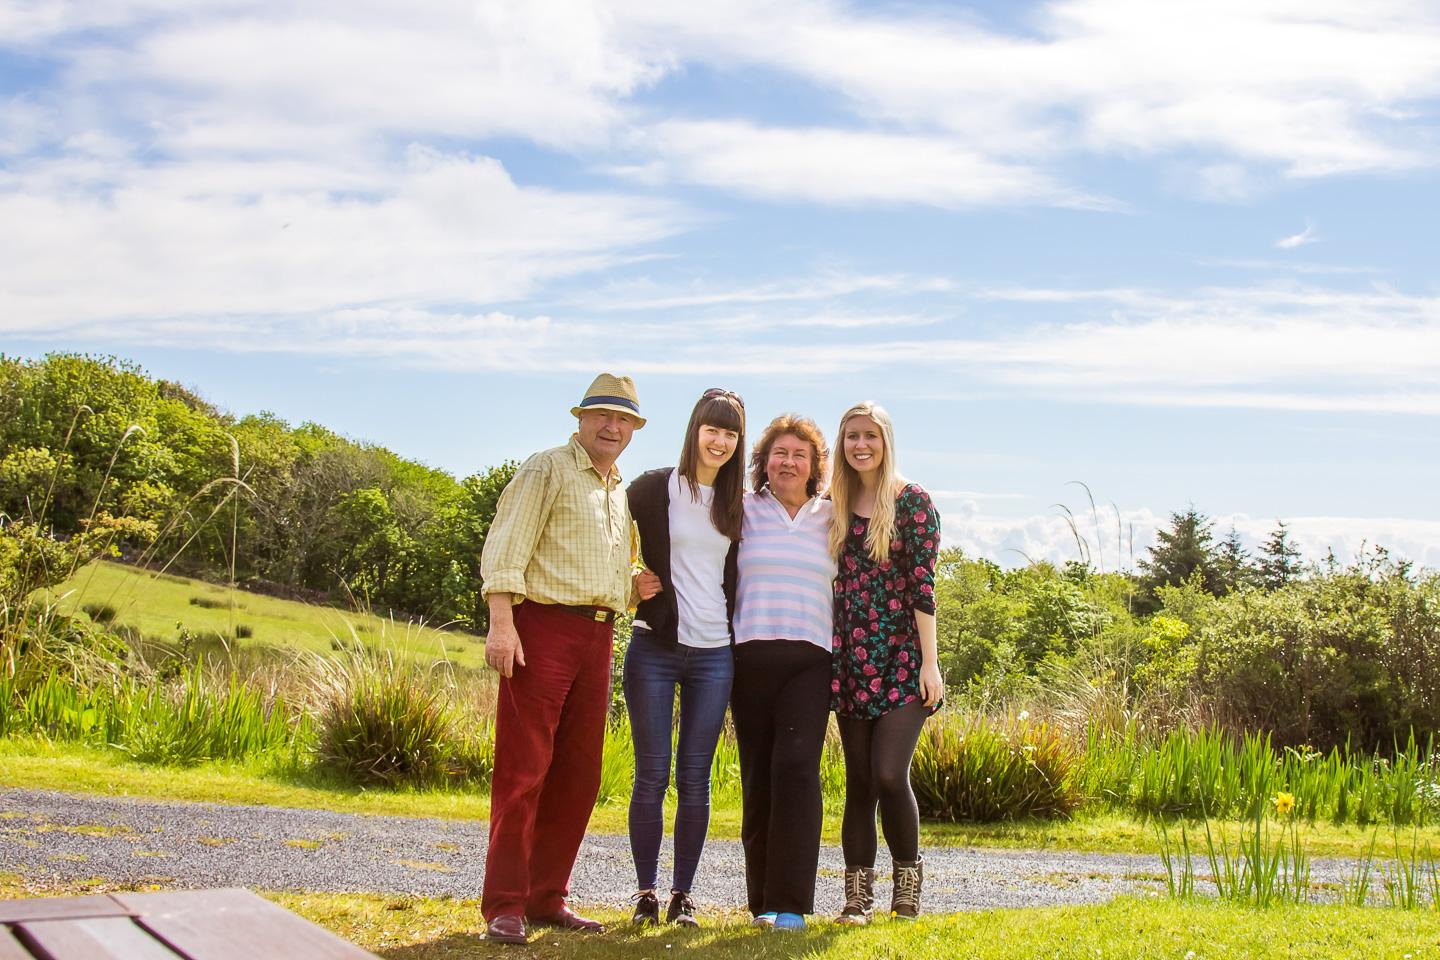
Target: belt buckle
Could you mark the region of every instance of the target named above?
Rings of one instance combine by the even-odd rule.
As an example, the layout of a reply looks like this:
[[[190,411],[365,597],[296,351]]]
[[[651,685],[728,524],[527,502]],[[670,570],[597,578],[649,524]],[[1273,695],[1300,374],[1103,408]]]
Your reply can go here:
[[[602,608],[598,608],[593,611],[593,618],[596,623],[606,623],[609,611]]]

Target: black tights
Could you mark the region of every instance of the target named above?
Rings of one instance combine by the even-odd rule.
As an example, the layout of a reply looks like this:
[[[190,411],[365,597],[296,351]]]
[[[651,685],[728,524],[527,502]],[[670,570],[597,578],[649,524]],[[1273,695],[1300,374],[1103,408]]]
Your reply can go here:
[[[846,764],[846,798],[842,827],[842,845],[846,866],[874,867],[877,851],[876,812],[878,808],[888,847],[894,861],[913,862],[918,858],[919,812],[908,774],[922,726],[931,711],[922,701],[915,701],[872,720],[837,718]]]

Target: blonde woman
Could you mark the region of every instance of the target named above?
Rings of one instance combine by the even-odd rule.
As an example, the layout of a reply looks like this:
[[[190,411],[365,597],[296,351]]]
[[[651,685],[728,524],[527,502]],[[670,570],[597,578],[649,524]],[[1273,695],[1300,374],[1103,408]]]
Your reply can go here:
[[[918,846],[919,811],[909,780],[909,768],[923,723],[939,706],[945,689],[938,667],[933,580],[940,535],[939,518],[927,493],[897,472],[892,421],[884,409],[868,400],[851,408],[842,416],[830,490],[835,510],[829,546],[839,565],[834,583],[832,707],[836,713],[846,761],[846,801],[842,823],[845,905],[837,923],[867,924],[873,909],[874,866],[877,852],[876,813],[878,808],[893,864],[892,916],[909,919],[919,915],[923,869]]]

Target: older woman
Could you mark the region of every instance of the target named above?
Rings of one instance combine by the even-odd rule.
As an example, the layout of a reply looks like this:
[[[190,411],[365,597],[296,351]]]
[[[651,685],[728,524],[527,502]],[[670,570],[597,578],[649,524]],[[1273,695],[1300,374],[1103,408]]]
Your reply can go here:
[[[877,849],[876,814],[878,808],[893,863],[892,916],[913,919],[920,911],[923,868],[918,846],[918,808],[909,780],[910,765],[923,724],[937,708],[945,690],[938,666],[933,578],[940,533],[939,518],[927,493],[897,472],[892,422],[882,407],[866,401],[851,408],[842,416],[831,487],[835,516],[829,545],[839,564],[834,586],[834,671],[832,695],[846,761],[846,799],[842,825],[845,901],[838,923],[865,924],[872,914],[874,868]]]
[[[752,493],[745,498],[734,629],[736,663],[731,705],[741,769],[743,807],[741,834],[745,852],[748,904],[757,924],[783,929],[804,928],[804,915],[812,912],[822,818],[819,766],[828,720],[831,681],[832,587],[835,565],[829,548],[832,505],[818,496],[828,454],[823,437],[813,420],[784,414],[766,428],[752,456]]]

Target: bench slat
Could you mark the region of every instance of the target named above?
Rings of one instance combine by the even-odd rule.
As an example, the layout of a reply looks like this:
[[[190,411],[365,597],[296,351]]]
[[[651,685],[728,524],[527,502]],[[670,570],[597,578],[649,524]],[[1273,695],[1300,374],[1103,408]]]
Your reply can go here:
[[[147,893],[119,892],[111,895],[114,901],[131,915],[155,916],[164,914],[207,913],[227,912],[235,909],[248,910],[269,908],[280,909],[258,895],[245,888],[216,888],[199,890],[179,890]]]
[[[138,916],[136,921],[181,953],[210,960],[252,960],[256,957],[293,957],[308,960],[375,960],[373,954],[243,888],[114,895],[117,901]]]
[[[80,897],[46,898],[6,901],[0,901],[0,923],[12,924],[25,921],[69,918],[122,917],[130,915],[130,911],[112,897],[104,895],[90,895]]]
[[[232,911],[219,914],[192,913],[155,915],[136,918],[138,922],[180,953],[209,960],[253,960],[258,957],[316,960],[378,960],[374,955],[311,923],[275,907],[275,911]]]
[[[128,917],[85,918],[25,922],[19,926],[20,936],[29,942],[39,960],[182,960],[175,953]]]
[[[33,960],[32,955],[14,936],[8,927],[0,926],[0,960]]]

